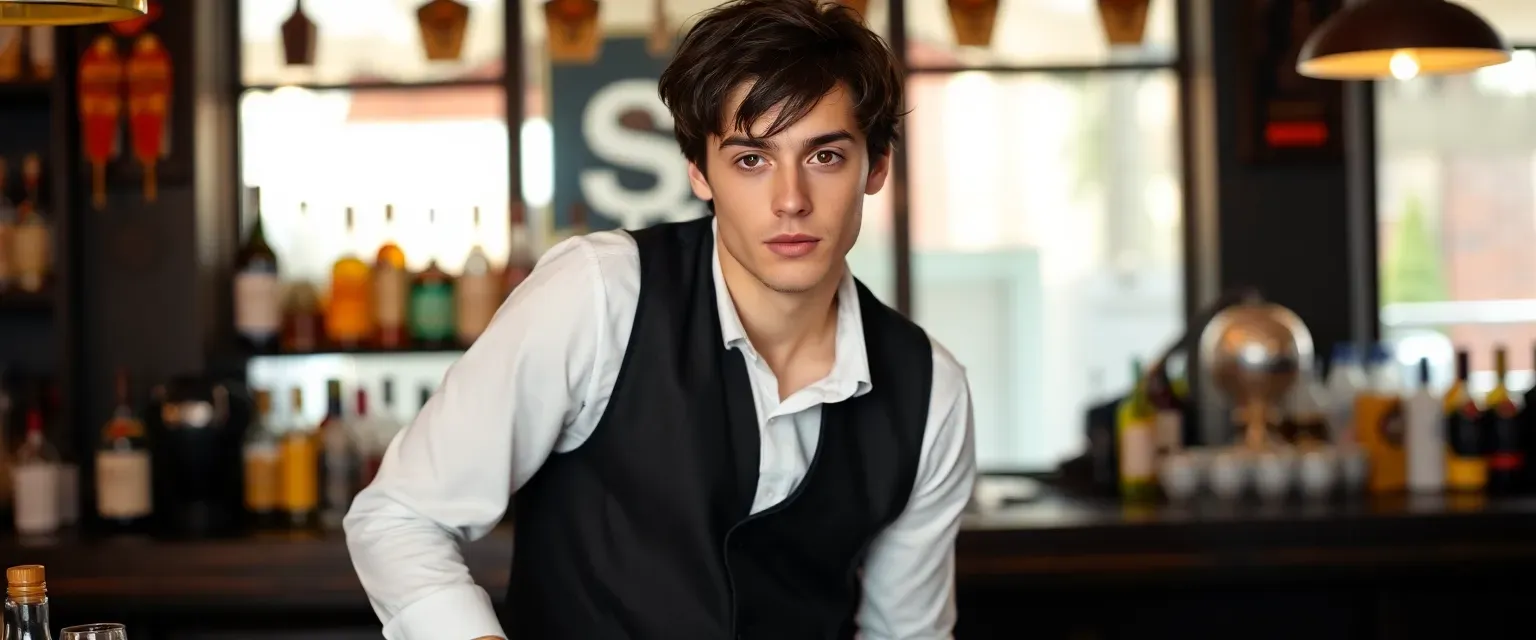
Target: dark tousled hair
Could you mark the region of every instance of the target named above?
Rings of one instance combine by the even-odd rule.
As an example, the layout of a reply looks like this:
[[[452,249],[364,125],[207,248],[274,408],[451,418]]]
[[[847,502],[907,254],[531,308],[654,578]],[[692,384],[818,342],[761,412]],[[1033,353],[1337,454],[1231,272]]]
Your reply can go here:
[[[887,153],[897,139],[904,87],[898,61],[881,37],[866,27],[856,11],[828,0],[733,0],[704,13],[681,40],[675,55],[659,79],[659,95],[674,117],[675,136],[685,158],[704,169],[708,136],[735,130],[751,132],[750,126],[776,107],[782,108],[760,137],[773,137],[798,121],[841,82],[854,102],[854,113],[872,159]],[[745,82],[753,82],[730,123],[726,123],[728,100],[733,90]]]

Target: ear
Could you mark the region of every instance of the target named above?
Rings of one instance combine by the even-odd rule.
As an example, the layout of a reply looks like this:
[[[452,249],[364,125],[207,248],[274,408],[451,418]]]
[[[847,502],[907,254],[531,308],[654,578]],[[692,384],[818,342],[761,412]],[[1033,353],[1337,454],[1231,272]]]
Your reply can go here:
[[[712,190],[703,172],[699,169],[695,163],[689,161],[688,166],[688,176],[693,193],[701,200],[706,201],[712,201],[713,197]]]
[[[872,196],[880,192],[889,174],[891,159],[892,149],[888,147],[885,152],[873,160],[866,180],[865,193]]]

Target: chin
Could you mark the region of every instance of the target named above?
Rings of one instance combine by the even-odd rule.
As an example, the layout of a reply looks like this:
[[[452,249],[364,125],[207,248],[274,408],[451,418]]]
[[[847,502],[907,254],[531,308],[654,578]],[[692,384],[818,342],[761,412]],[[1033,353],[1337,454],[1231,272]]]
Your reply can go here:
[[[821,266],[813,267],[796,265],[796,268],[771,269],[761,275],[758,279],[770,289],[777,292],[789,294],[804,293],[812,290],[823,283],[829,275],[829,269]]]

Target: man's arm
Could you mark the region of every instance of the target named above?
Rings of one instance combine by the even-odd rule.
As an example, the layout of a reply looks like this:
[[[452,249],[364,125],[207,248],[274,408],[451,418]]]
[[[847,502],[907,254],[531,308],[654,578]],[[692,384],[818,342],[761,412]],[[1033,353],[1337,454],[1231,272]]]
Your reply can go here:
[[[955,544],[962,512],[970,500],[976,469],[970,397],[964,371],[948,352],[935,342],[932,394],[919,469],[907,509],[873,542],[864,569],[864,599],[857,618],[861,640],[951,640],[956,618],[954,595],[955,567]]]
[[[466,640],[504,636],[487,593],[473,582],[459,550],[459,543],[484,537],[504,516],[512,489],[525,483],[565,438],[588,394],[608,307],[595,251],[583,237],[555,246],[503,306],[480,339],[449,370],[441,386],[414,421],[392,441],[374,481],[357,496],[344,522],[348,547],[357,572],[389,640]]]

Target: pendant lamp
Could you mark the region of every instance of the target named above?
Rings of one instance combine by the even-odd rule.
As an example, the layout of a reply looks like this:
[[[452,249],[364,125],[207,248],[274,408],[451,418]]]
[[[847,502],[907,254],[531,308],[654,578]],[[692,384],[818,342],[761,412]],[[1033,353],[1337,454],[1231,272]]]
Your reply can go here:
[[[1296,68],[1301,75],[1324,79],[1345,80],[1406,79],[1419,75],[1439,75],[1461,73],[1509,62],[1511,53],[1495,29],[1471,10],[1448,0],[1363,0],[1345,6],[1312,31],[1300,51]]]
[[[148,0],[0,0],[0,26],[29,26],[50,25],[65,26],[122,21],[146,16]]]

